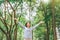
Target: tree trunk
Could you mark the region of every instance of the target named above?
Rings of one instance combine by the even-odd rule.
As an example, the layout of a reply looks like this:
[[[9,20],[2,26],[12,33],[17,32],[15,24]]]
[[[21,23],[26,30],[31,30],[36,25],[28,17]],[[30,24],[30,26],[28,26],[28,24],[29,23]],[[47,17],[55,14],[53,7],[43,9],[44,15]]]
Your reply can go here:
[[[49,23],[48,25],[47,14],[47,10],[44,6],[44,10],[45,18],[45,22],[47,31],[46,32],[46,40],[49,40],[49,25],[48,27]]]
[[[14,31],[14,40],[17,40],[17,25]]]
[[[44,15],[45,19],[46,29],[47,29],[46,34],[46,38],[45,36],[46,40],[49,40],[49,26],[47,18],[47,9],[46,8],[48,7],[44,6],[44,5],[42,1],[42,0],[41,1],[41,7],[43,7]]]
[[[54,38],[52,39],[57,40],[56,29],[56,24],[55,21],[56,23],[55,18],[55,11],[54,13],[55,7],[54,9],[55,3],[54,5],[55,1],[53,0],[52,1],[52,27],[54,35],[53,36]]]
[[[15,25],[14,34],[14,40],[17,40],[17,27],[16,20],[14,20]],[[13,9],[14,13],[14,18],[16,18],[16,11],[14,10]]]
[[[9,33],[7,35],[6,34],[7,40],[11,40],[11,35]]]
[[[47,28],[46,37],[47,35],[46,40],[49,40],[49,27],[47,22],[46,26]]]

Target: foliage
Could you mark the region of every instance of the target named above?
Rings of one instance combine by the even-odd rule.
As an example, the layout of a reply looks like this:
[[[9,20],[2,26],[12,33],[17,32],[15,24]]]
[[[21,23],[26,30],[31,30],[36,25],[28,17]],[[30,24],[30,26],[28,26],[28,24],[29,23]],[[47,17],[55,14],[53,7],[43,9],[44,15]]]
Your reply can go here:
[[[6,11],[7,10],[6,8],[4,13],[3,14],[3,9],[2,11],[0,7],[0,17],[2,17],[2,18],[4,22],[4,17],[6,16],[7,18],[6,17],[5,21],[8,25],[8,31],[7,31],[6,24],[5,26],[1,20],[0,18],[0,27],[6,32],[8,32],[7,34],[10,33],[11,39],[12,40],[13,40],[15,35],[14,32],[17,33],[17,40],[23,40],[23,30],[20,26],[16,24],[15,24],[14,20],[14,15],[13,15],[15,11],[16,15],[15,13],[15,19],[16,17],[19,21],[20,22],[21,22],[24,26],[27,21],[25,18],[26,13],[27,15],[26,11],[28,10],[23,11],[23,3],[26,2],[30,8],[29,10],[33,11],[35,6],[36,10],[36,16],[35,14],[34,19],[35,20],[31,21],[31,24],[32,26],[38,24],[36,23],[42,20],[46,22],[45,23],[41,25],[40,25],[34,30],[33,31],[33,40],[46,40],[46,36],[47,38],[48,36],[45,35],[49,34],[49,39],[49,40],[53,40],[53,33],[52,28],[53,30],[52,25],[52,9],[51,4],[52,6],[51,2],[47,4],[44,4],[44,2],[40,2],[39,1],[39,6],[37,6],[38,3],[36,3],[36,0],[9,0],[9,2],[7,4],[10,2],[11,3],[10,8],[13,3],[16,5],[11,7],[14,7],[10,9],[12,10],[12,12]],[[55,9],[55,12],[56,24],[58,28],[60,24],[60,1],[59,0],[55,0],[55,7],[54,5]],[[2,40],[4,39],[7,40],[6,37],[7,37],[1,29],[0,32],[0,40],[2,37]],[[6,1],[4,0],[0,0],[0,5]],[[15,32],[15,29],[17,29],[17,32]],[[19,10],[19,13],[16,12]],[[10,29],[11,26],[11,31],[9,31]],[[49,31],[49,33],[46,32]],[[12,21],[11,19],[12,17]],[[15,25],[14,27],[14,23]],[[15,2],[16,2],[16,3],[15,4]],[[30,12],[29,11],[29,13],[30,13]],[[3,17],[3,15],[4,15],[4,16]],[[17,25],[17,28],[16,26]],[[47,28],[48,28],[48,29],[47,30]],[[5,36],[2,36],[3,35]],[[6,14],[6,15],[5,15],[5,14]]]

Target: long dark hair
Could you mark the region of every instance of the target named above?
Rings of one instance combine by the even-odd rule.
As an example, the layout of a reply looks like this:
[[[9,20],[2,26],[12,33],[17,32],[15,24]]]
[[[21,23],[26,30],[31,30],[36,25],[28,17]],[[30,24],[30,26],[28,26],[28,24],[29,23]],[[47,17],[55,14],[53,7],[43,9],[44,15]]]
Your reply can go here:
[[[27,21],[25,25],[27,28],[27,23],[31,23],[30,24],[32,23],[29,21],[28,22]]]

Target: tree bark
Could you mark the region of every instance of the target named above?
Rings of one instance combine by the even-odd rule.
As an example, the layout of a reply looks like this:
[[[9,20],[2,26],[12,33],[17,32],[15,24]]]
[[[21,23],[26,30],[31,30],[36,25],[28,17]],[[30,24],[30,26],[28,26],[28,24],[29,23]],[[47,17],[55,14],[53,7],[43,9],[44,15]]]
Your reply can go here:
[[[11,40],[11,35],[9,34],[6,35],[7,40]]]
[[[14,31],[14,40],[17,40],[17,25]]]
[[[56,30],[56,26],[55,15],[55,0],[52,0],[52,23],[53,35],[54,38],[52,39],[57,40]]]

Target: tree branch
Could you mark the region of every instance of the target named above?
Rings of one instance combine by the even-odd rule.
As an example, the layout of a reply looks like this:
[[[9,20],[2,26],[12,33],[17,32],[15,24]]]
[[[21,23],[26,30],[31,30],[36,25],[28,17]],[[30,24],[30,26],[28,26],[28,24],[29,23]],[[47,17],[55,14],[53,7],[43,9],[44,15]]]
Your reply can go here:
[[[8,31],[8,27],[7,24],[4,19],[3,19],[0,17],[1,22],[5,25],[5,26]]]
[[[6,0],[10,5],[14,13],[14,19],[15,17],[15,11],[13,7],[8,0]]]
[[[6,35],[7,34],[1,27],[0,25],[0,30]]]
[[[6,0],[10,5],[13,11],[14,11],[14,9],[8,0]]]

